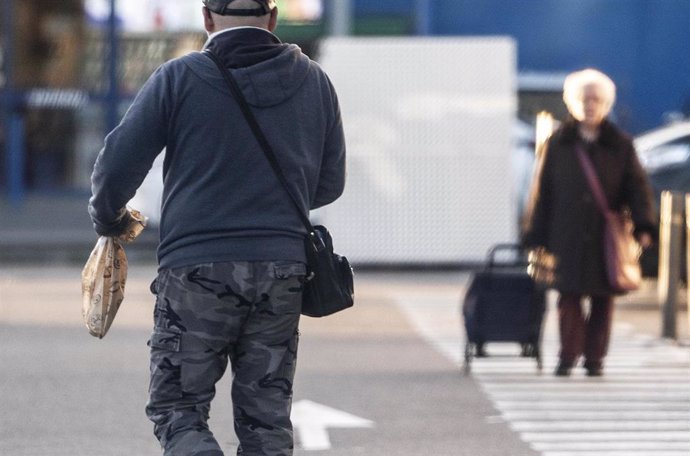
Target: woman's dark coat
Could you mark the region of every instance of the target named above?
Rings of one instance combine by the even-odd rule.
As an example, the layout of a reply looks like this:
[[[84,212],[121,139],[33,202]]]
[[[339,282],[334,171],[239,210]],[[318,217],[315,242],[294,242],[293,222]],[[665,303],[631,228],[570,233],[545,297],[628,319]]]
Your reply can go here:
[[[579,135],[577,122],[572,120],[567,122],[551,136],[542,155],[533,185],[530,201],[523,225],[523,242],[527,247],[543,246],[554,255],[557,263],[555,282],[552,286],[561,292],[588,295],[607,295],[614,294],[607,281],[603,253],[603,233],[604,219],[597,206],[576,154],[576,145],[580,144],[588,154],[593,163],[603,187],[610,208],[617,210],[629,209],[635,224],[635,233],[647,232],[651,234],[655,232],[654,212],[650,186],[647,177],[638,160],[631,139],[607,120],[601,125],[599,139],[593,143],[586,143]]]

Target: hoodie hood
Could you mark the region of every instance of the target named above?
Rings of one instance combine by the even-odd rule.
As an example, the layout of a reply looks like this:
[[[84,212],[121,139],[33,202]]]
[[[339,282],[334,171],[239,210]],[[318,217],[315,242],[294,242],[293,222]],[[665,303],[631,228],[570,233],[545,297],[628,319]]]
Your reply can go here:
[[[216,53],[225,66],[232,72],[249,104],[258,107],[267,107],[279,104],[292,96],[302,85],[309,71],[310,61],[296,45],[283,43],[273,34],[263,29],[246,27],[228,30],[213,37],[203,47]],[[196,53],[191,57],[197,64],[189,66],[196,74],[216,87],[221,87],[225,91],[229,91],[217,68],[210,58],[200,53]]]

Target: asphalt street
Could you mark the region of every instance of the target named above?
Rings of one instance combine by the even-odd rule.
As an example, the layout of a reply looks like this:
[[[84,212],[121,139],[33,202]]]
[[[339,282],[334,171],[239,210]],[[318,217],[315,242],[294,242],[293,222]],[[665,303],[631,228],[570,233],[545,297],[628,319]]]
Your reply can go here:
[[[476,363],[476,375],[462,376],[459,361],[462,339],[458,307],[468,275],[460,273],[394,274],[364,273],[357,276],[357,302],[355,308],[325,319],[303,318],[293,414],[296,425],[296,455],[482,455],[511,456],[575,454],[548,452],[549,442],[529,440],[530,425],[511,420],[510,404],[520,402],[505,391],[506,384],[530,389],[530,382],[544,382],[552,375],[537,376],[531,360],[498,358]],[[147,287],[155,272],[155,267],[131,265],[125,300],[110,333],[101,341],[90,336],[81,321],[80,271],[77,267],[0,268],[0,456],[154,455],[161,454],[144,413],[148,383],[148,341],[153,303]],[[231,416],[228,375],[218,386],[209,424],[229,456],[236,448]],[[680,383],[669,391],[680,399],[675,424],[668,432],[685,433],[690,411],[690,392]],[[659,345],[656,356],[673,354],[670,364],[679,368],[669,378],[673,380],[689,373],[688,349]],[[617,331],[627,342],[629,334],[655,330],[648,310],[646,318],[633,312],[621,313],[634,323],[619,321],[625,331]],[[648,453],[661,456],[681,454],[688,440],[673,440],[665,453]],[[517,378],[491,377],[496,374],[513,373]],[[554,360],[552,355],[546,361],[549,370]]]

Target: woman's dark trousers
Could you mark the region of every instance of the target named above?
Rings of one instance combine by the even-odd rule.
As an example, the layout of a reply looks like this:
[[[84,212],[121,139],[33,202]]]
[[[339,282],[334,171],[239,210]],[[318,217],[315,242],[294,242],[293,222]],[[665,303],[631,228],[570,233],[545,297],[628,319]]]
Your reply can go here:
[[[591,297],[591,307],[588,315],[584,314],[582,306],[582,295],[568,294],[561,294],[558,302],[559,326],[561,346],[560,357],[561,363],[567,366],[574,366],[583,354],[585,359],[585,368],[601,368],[608,349],[612,324],[613,310],[613,297],[609,295]]]

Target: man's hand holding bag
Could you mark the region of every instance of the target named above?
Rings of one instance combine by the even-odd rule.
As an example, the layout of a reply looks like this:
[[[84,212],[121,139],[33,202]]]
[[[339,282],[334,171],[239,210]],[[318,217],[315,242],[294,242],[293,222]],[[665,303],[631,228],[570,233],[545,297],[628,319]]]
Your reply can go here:
[[[143,230],[146,224],[146,219],[138,211],[130,210],[129,215],[132,219],[126,232],[119,237],[103,236],[99,238],[82,271],[82,314],[84,322],[91,335],[100,338],[105,336],[112,324],[124,298],[124,292],[127,276],[128,263],[122,242],[132,242]]]

